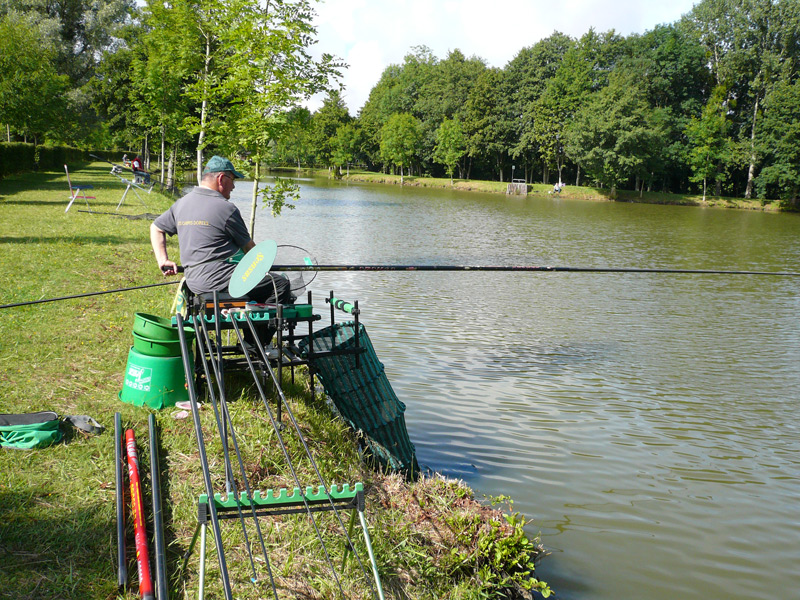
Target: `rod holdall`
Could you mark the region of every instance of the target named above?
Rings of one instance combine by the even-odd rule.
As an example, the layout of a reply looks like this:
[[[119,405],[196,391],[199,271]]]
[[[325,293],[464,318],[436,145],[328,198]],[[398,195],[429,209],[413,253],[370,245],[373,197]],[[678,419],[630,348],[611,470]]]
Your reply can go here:
[[[61,429],[62,419],[53,411],[41,411],[33,413],[13,414],[0,414],[0,447],[14,449],[34,449],[47,447],[60,441],[64,435]],[[100,434],[105,428],[94,419],[86,415],[64,416],[63,421],[87,433]]]

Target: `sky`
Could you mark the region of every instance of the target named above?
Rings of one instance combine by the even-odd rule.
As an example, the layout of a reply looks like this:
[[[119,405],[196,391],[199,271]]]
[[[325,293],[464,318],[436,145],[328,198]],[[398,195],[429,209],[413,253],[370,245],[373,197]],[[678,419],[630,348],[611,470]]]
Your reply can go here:
[[[426,45],[438,59],[444,59],[450,50],[459,49],[466,57],[482,57],[491,67],[504,67],[521,50],[558,31],[578,39],[593,26],[598,33],[613,29],[620,34],[643,33],[659,24],[674,23],[700,0],[366,0],[323,0],[316,5],[318,42],[313,49],[316,56],[326,51],[344,60],[349,66],[344,72],[344,99],[352,116],[356,116],[386,67],[392,64],[401,64],[413,46]],[[323,97],[315,97],[307,105],[313,111],[322,105]]]

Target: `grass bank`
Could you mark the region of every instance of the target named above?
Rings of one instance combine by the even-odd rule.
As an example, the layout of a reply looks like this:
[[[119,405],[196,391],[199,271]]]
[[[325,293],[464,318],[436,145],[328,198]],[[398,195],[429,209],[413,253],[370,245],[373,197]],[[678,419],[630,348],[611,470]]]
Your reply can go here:
[[[626,190],[618,190],[615,200],[611,198],[610,190],[592,187],[567,185],[559,194],[561,198],[592,201],[606,201],[689,206],[709,208],[724,208],[776,212],[797,210],[791,205],[769,200],[708,196],[703,200],[702,194],[675,194],[660,192],[641,192]],[[413,187],[422,187],[501,194],[506,194],[507,182],[453,179],[412,176],[404,176],[403,185]],[[357,171],[351,170],[349,175],[344,175],[342,179],[356,182],[400,185],[400,176],[366,171]],[[551,195],[553,186],[539,183],[528,184],[528,194],[535,196]],[[330,176],[328,170],[314,170],[315,175]],[[296,172],[295,168],[273,169],[273,171]]]
[[[117,593],[113,415],[120,411],[124,425],[138,433],[142,473],[150,473],[146,448],[148,411],[119,402],[117,394],[121,388],[135,312],[168,315],[174,287],[164,286],[0,310],[0,396],[4,413],[52,410],[61,415],[88,414],[108,428],[98,437],[67,429],[64,440],[49,448],[30,451],[0,450],[0,599],[134,599],[134,591]],[[542,588],[531,575],[539,547],[523,534],[523,518],[506,505],[502,511],[476,498],[464,484],[432,475],[410,485],[396,477],[378,475],[362,464],[354,435],[320,398],[312,402],[302,372],[293,386],[287,379],[284,389],[324,476],[331,483],[363,482],[367,491],[366,514],[387,599],[529,597],[528,588]],[[79,199],[66,214],[67,182],[62,172],[29,173],[0,181],[0,305],[164,282],[153,260],[148,239],[149,219],[136,217],[162,212],[172,200],[154,193],[138,198],[130,192],[118,215],[113,214],[124,190],[102,162],[72,166],[73,183],[94,184],[88,209]],[[197,496],[204,490],[191,419],[178,419],[169,408],[156,414],[161,433],[161,462],[171,598],[196,598],[199,566],[196,548],[184,574],[178,571],[197,524]],[[267,547],[280,597],[331,598],[339,593],[308,519],[287,515],[264,524]],[[229,390],[234,421],[253,486],[262,490],[293,486],[263,407],[247,380],[235,379]],[[232,520],[223,524],[223,537],[236,598],[272,598],[264,563],[256,563],[261,582],[253,586],[242,531]],[[200,410],[210,461],[220,487],[222,447],[214,435],[214,412],[206,405]],[[326,517],[319,522],[335,565],[341,565],[343,549],[337,523]],[[345,591],[350,598],[370,598],[370,590],[352,559],[345,574]],[[206,597],[221,597],[213,542],[209,542]],[[316,482],[311,466],[301,460],[297,465],[300,481]],[[129,522],[128,569],[133,590],[135,575]],[[298,441],[287,434],[290,454],[298,456]],[[149,475],[145,477],[145,507],[150,512]],[[177,256],[176,242],[170,240],[170,255]],[[247,529],[252,543],[256,531]]]

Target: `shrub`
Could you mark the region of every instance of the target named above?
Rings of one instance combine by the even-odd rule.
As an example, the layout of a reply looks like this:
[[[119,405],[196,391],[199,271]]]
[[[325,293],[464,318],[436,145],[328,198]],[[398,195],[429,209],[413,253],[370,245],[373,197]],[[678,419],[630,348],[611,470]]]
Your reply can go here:
[[[32,170],[35,163],[34,150],[34,145],[20,142],[4,142],[0,144],[0,177],[4,177],[8,175]]]

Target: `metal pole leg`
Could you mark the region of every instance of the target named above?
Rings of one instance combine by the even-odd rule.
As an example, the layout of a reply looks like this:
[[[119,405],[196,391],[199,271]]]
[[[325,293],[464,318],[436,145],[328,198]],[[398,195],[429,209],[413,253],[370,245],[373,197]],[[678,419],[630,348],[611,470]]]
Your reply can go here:
[[[199,600],[204,600],[204,589],[205,567],[206,550],[207,530],[207,524],[204,522],[201,526],[201,536],[200,559],[199,584],[199,591],[198,596]]]
[[[121,199],[116,208],[117,212],[119,209],[123,203],[127,194],[131,187],[131,183],[128,183],[127,187]]]
[[[359,510],[358,515],[363,532],[368,553],[371,563],[376,584],[378,595],[380,600],[384,600],[384,597],[379,575],[375,558],[373,552],[367,526],[363,512]]]

